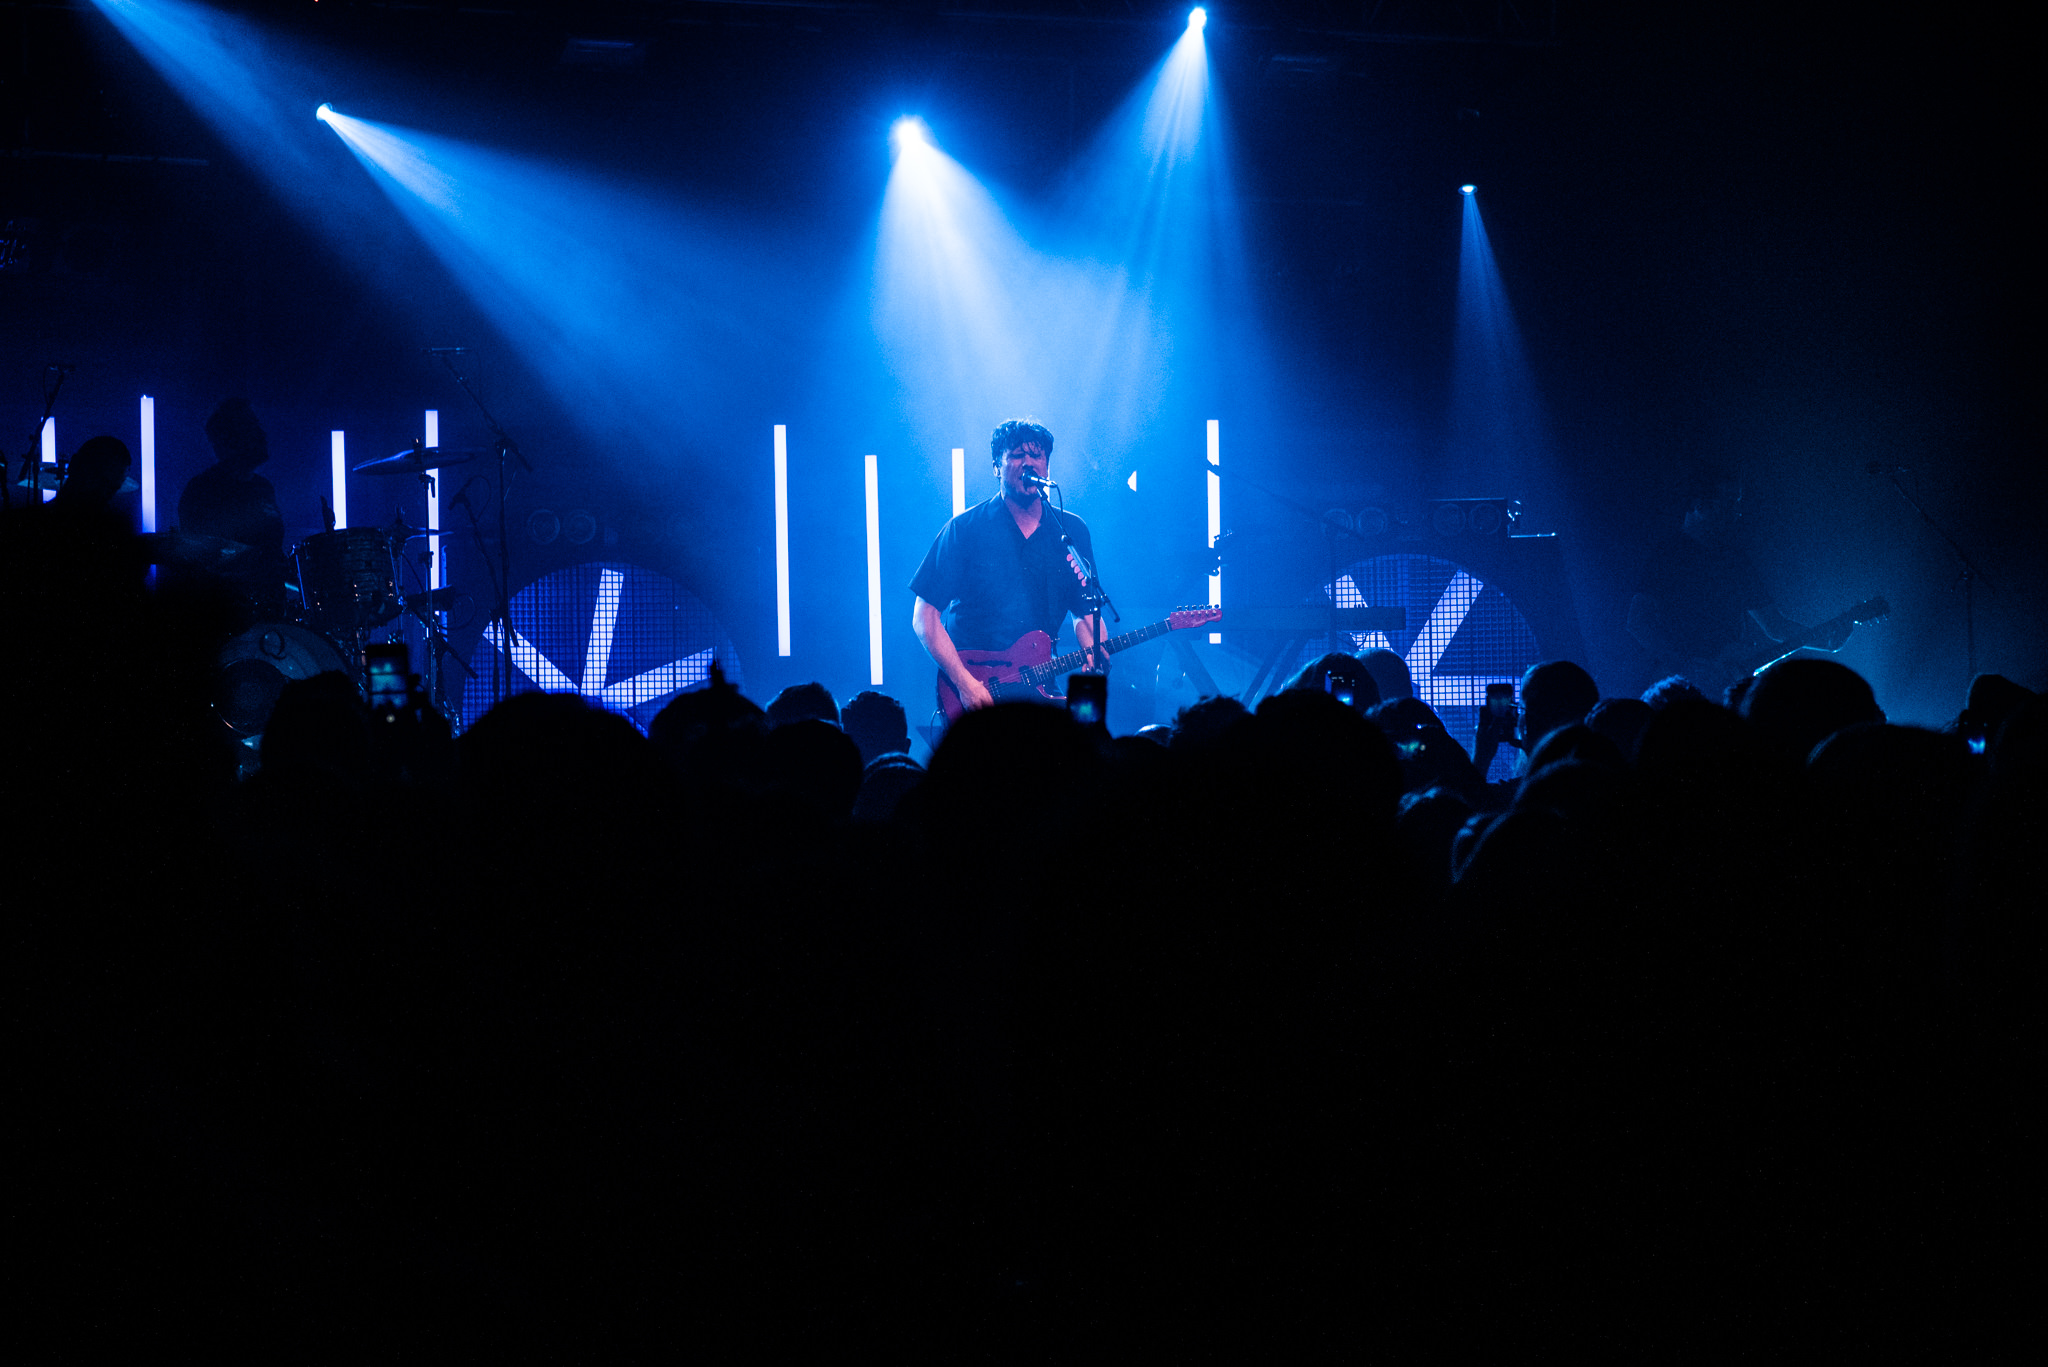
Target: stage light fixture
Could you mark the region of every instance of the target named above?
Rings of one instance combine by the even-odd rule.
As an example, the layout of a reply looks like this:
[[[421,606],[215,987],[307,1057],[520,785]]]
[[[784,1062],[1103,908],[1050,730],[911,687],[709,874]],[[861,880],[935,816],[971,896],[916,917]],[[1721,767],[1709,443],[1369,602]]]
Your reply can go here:
[[[316,119],[323,122],[328,122],[330,115],[334,112],[330,103],[324,102],[316,107],[315,115]]]
[[[903,116],[892,125],[891,134],[892,147],[898,155],[914,148],[931,146],[930,132],[922,120],[914,116]]]
[[[1206,24],[1207,17],[1205,8],[1197,7],[1190,11],[1188,19],[1188,26],[1195,30],[1202,30]]]
[[[1475,193],[1476,187],[1474,184],[1465,184],[1460,187],[1460,193],[1466,196],[1470,196]]]

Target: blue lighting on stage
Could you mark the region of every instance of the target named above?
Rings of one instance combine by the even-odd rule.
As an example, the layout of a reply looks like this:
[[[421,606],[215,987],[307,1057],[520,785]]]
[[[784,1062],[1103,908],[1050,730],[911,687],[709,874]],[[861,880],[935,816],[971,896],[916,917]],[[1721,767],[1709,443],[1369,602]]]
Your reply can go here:
[[[1050,254],[1029,242],[994,195],[951,156],[898,124],[896,161],[884,196],[874,267],[872,321],[922,449],[932,452],[934,485],[945,488],[946,471],[937,462],[957,444],[979,449],[995,414],[1031,413],[1054,427],[1064,446],[1135,439],[1132,405],[1147,386],[1160,384],[1161,340],[1147,301],[1116,266]],[[1071,467],[1061,477],[1074,488]]]
[[[1454,362],[1449,471],[1459,486],[1487,494],[1507,490],[1527,491],[1549,480],[1546,424],[1535,381],[1475,196],[1468,187],[1462,198],[1462,234]]]
[[[288,192],[310,190],[314,141],[305,135],[301,111],[321,69],[329,80],[339,63],[330,55],[314,56],[244,20],[205,5],[171,0],[91,0],[97,9],[179,92],[212,127]]]
[[[315,116],[318,121],[326,122],[333,111],[330,103],[324,102],[316,108]]]
[[[1190,29],[1199,31],[1205,27],[1207,20],[1206,9],[1197,7],[1190,11],[1188,18],[1188,25]]]
[[[1139,498],[1080,505],[1105,545],[1116,545],[1125,591],[1185,603],[1204,593],[1201,562],[1182,553],[1202,527],[1201,425],[1222,390],[1238,413],[1263,402],[1265,366],[1247,280],[1223,123],[1198,10],[1158,63],[1104,120],[1047,196],[1026,198],[982,181],[918,120],[900,119],[891,130],[895,158],[882,205],[870,296],[870,318],[887,365],[937,509],[946,487],[945,454],[965,442],[973,453],[996,418],[1029,413],[1057,433],[1056,476],[1076,500],[1115,481]],[[1130,475],[1155,449],[1169,455],[1168,466],[1138,486]],[[1178,430],[1179,474],[1173,473],[1172,440],[1161,433]],[[984,495],[987,476],[977,475],[970,502]]]
[[[717,223],[616,176],[568,171],[542,160],[329,111],[326,121],[454,277],[537,375],[594,436],[632,431],[638,440],[674,449],[698,431],[691,405],[704,397],[756,392],[761,374],[773,374],[804,317],[783,302],[804,288],[787,255],[753,224]]]
[[[1465,184],[1460,187],[1460,193],[1466,196],[1470,196],[1474,194],[1476,190],[1476,186],[1472,184]]]

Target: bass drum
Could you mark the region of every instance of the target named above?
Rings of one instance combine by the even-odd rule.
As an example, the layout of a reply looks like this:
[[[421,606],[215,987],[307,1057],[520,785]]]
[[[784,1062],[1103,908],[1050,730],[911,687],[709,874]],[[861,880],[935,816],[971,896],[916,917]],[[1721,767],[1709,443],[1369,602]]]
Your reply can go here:
[[[213,704],[215,714],[237,738],[246,740],[263,733],[286,682],[310,678],[325,672],[350,673],[341,653],[324,637],[301,626],[288,623],[259,623],[230,640],[217,657],[219,673]]]

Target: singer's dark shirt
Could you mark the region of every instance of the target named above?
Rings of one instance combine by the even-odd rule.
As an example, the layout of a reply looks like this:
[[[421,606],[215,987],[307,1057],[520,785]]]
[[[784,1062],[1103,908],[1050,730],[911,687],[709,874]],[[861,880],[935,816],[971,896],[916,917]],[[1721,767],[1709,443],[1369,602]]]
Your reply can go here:
[[[999,495],[952,518],[939,534],[910,583],[912,591],[941,610],[943,625],[957,649],[1002,650],[1033,629],[1056,638],[1067,614],[1085,615],[1087,608],[1078,574],[1069,565],[1058,534],[1061,524],[1081,555],[1093,564],[1092,540],[1084,521],[1072,513],[1062,514],[1058,525],[1048,509],[1034,533],[1026,539]]]

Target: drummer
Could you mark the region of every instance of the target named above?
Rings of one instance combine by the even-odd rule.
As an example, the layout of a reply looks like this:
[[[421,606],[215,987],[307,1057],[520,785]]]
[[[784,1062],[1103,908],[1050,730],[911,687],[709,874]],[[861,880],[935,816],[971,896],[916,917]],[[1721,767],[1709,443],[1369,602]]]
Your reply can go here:
[[[177,506],[181,532],[216,537],[248,547],[207,571],[230,586],[249,622],[280,620],[285,616],[289,567],[283,548],[283,524],[273,484],[255,471],[269,458],[267,438],[246,398],[226,399],[207,420],[204,428],[217,462],[186,483]]]

